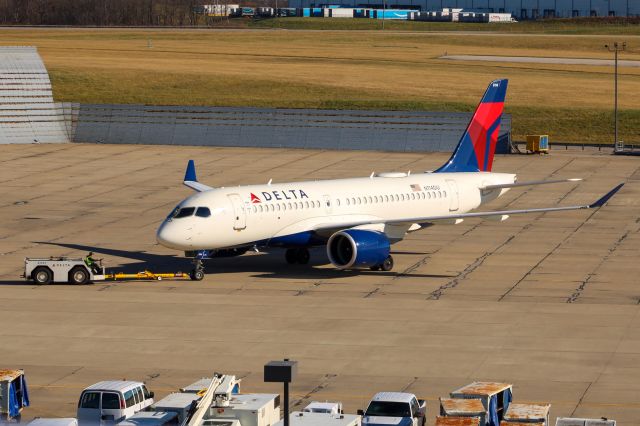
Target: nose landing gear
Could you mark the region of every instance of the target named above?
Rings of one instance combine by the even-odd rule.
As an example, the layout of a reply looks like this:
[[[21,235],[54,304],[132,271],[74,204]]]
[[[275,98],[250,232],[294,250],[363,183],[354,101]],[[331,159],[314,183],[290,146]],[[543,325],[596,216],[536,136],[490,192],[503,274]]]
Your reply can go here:
[[[189,274],[190,278],[195,281],[200,281],[204,278],[205,274],[204,269],[204,264],[203,260],[198,258],[194,258],[193,260],[194,268]]]

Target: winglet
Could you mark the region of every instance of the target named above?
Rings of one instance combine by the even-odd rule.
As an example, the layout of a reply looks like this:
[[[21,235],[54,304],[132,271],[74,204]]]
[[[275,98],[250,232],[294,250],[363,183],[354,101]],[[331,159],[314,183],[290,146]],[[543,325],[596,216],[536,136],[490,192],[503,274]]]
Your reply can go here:
[[[212,187],[199,183],[197,179],[195,165],[194,160],[189,160],[185,174],[183,184],[188,187],[193,189],[196,191],[201,192],[213,189]]]
[[[194,160],[189,160],[186,171],[184,179],[184,181],[198,182],[197,181],[195,166]]]
[[[589,208],[599,208],[605,205],[611,197],[612,198],[624,185],[624,183],[621,183],[614,188],[598,200],[592,204],[589,205]]]

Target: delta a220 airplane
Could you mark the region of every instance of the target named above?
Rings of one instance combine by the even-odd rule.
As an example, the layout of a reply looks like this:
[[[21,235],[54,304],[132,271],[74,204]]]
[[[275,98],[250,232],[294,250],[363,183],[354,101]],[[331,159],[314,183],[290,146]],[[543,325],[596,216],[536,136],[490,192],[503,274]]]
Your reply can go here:
[[[588,205],[482,212],[471,211],[499,197],[511,188],[581,180],[576,179],[518,182],[515,174],[491,172],[508,81],[504,79],[491,82],[455,150],[449,160],[435,171],[422,173],[382,173],[361,178],[254,185],[229,188],[212,188],[197,181],[194,162],[189,161],[183,184],[198,192],[180,203],[165,220],[157,231],[157,242],[169,248],[185,251],[185,255],[194,258],[195,267],[191,274],[192,279],[199,280],[204,277],[203,259],[239,255],[250,249],[286,248],[286,262],[305,264],[309,261],[309,247],[325,245],[330,262],[338,269],[366,268],[388,271],[394,267],[389,245],[402,240],[406,234],[439,223],[458,223],[468,218],[492,218],[502,221],[510,215],[600,208],[624,185],[619,185],[595,202]]]

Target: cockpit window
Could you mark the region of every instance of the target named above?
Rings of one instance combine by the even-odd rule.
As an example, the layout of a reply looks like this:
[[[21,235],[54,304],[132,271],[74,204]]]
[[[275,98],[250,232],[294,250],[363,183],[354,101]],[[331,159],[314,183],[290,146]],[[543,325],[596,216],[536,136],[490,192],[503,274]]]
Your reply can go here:
[[[175,213],[173,217],[177,219],[177,218],[181,218],[188,217],[193,215],[195,210],[195,207],[186,207],[184,208],[178,209]]]
[[[177,207],[175,207],[167,217],[168,219],[172,218],[177,214],[180,209],[178,205]]]
[[[196,216],[204,218],[211,216],[211,213],[209,208],[205,207],[198,207],[195,214]]]

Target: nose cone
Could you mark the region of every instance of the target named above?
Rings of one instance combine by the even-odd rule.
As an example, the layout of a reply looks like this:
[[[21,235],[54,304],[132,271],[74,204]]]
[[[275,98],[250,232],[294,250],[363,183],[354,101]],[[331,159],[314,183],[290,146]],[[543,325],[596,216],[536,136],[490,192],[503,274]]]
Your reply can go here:
[[[190,238],[182,227],[175,224],[169,221],[165,221],[158,230],[156,236],[157,242],[162,245],[169,248],[179,250],[187,250],[191,248],[189,242]]]

